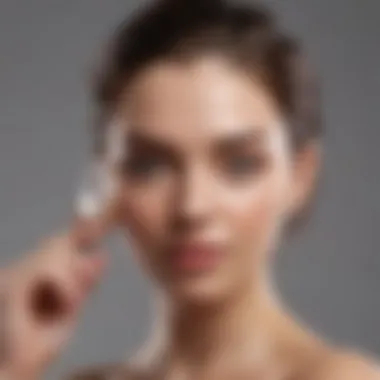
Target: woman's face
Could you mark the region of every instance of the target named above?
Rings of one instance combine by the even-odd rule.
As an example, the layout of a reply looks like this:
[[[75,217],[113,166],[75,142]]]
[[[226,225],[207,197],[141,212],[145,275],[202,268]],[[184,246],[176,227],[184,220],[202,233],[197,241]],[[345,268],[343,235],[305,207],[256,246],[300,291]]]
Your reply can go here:
[[[163,63],[150,67],[137,76],[125,92],[120,104],[121,123],[127,134],[127,157],[123,165],[122,222],[136,249],[136,253],[145,268],[172,298],[184,301],[214,300],[231,295],[260,280],[265,272],[267,260],[278,239],[282,227],[290,212],[294,190],[294,174],[287,132],[283,125],[280,113],[264,87],[221,59],[205,58],[187,64]]]

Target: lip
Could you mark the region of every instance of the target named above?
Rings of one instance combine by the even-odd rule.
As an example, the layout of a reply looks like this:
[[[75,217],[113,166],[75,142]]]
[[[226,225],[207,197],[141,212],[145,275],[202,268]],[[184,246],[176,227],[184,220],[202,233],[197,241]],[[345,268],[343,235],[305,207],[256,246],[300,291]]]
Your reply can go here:
[[[169,256],[170,262],[174,270],[182,272],[203,272],[215,269],[221,260],[224,252],[222,245],[214,242],[196,241],[182,243],[172,246],[169,250]]]

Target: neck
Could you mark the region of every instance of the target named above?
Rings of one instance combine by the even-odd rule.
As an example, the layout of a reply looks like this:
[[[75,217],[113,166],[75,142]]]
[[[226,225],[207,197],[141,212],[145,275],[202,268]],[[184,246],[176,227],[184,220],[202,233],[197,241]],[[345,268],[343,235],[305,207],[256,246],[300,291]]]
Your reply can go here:
[[[263,330],[262,322],[264,322],[262,316],[269,304],[268,294],[264,293],[260,294],[254,290],[245,294],[239,294],[238,297],[226,300],[217,305],[210,307],[183,307],[173,311],[170,324],[171,328],[171,343],[174,350],[186,360],[192,362],[192,364],[210,362],[214,360],[218,360],[223,356],[232,357],[233,351],[239,351],[240,353],[246,348],[260,339],[259,336]]]
[[[164,302],[155,336],[155,347],[153,356],[157,357],[157,351],[163,353],[166,370],[178,372],[190,372],[200,374],[239,369],[243,371],[247,369],[251,371],[254,365],[259,373],[258,368],[269,360],[277,324],[284,319],[276,302],[269,286],[261,284],[261,286],[251,287],[247,292],[239,292],[239,296],[225,300],[213,306],[185,305],[171,305],[167,302]]]

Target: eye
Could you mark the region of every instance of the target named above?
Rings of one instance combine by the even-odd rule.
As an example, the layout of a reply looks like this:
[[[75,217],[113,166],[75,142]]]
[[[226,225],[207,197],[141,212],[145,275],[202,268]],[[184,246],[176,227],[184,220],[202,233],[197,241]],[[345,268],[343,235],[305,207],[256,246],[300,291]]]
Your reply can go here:
[[[129,176],[133,178],[144,179],[150,178],[157,175],[161,173],[168,168],[168,164],[164,158],[157,155],[147,154],[132,157],[124,163],[123,168],[124,174]]]
[[[223,164],[223,169],[226,175],[230,177],[239,178],[249,176],[258,173],[263,168],[265,163],[263,157],[257,154],[243,153],[237,153],[225,158]]]

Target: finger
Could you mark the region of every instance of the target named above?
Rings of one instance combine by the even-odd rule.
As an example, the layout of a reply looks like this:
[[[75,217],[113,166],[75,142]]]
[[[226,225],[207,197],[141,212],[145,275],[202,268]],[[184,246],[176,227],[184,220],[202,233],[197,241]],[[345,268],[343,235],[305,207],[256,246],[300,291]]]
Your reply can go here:
[[[31,263],[29,267],[24,267],[22,271],[15,273],[12,282],[11,290],[15,305],[16,310],[27,319],[31,319],[31,323],[53,323],[64,320],[70,314],[74,313],[82,301],[84,295],[83,291],[69,266],[70,261],[66,255],[66,262],[63,261],[64,257],[59,258],[52,255],[47,258],[43,257]]]
[[[106,253],[98,251],[89,256],[85,256],[81,255],[76,257],[73,264],[73,269],[74,275],[79,287],[81,288],[85,295],[87,295],[88,291],[92,289],[95,284],[99,281],[104,271],[106,264]]]
[[[100,244],[102,240],[106,234],[109,228],[109,223],[108,219],[101,218],[91,219],[80,218],[76,218],[73,224],[69,233],[70,235],[71,242],[77,251],[79,253],[86,254],[93,253]]]
[[[27,304],[27,313],[36,320],[47,321],[51,322],[55,320],[59,321],[65,318],[69,314],[79,309],[89,291],[100,279],[105,263],[105,254],[94,250],[91,255],[83,255],[79,254],[68,233],[55,237],[47,241],[39,254],[29,257],[13,269],[13,275],[16,286],[15,290],[20,298]]]
[[[62,322],[70,318],[74,315],[79,308],[84,296],[82,289],[71,279],[55,274],[47,273],[38,277],[30,286],[25,288],[21,296],[24,300],[20,308],[25,308],[25,314],[29,316],[35,324],[52,324],[58,322]]]

